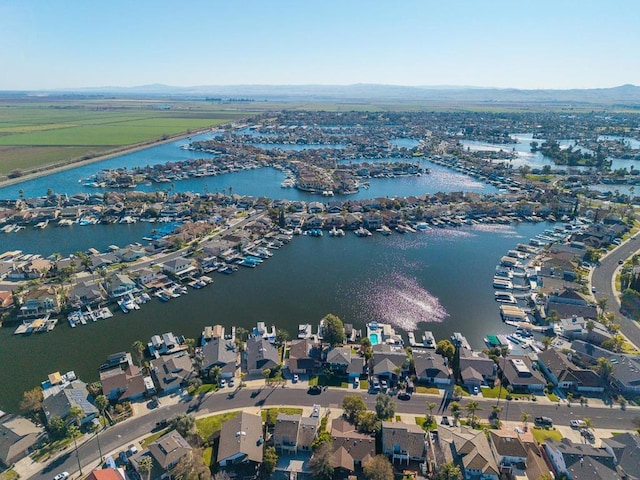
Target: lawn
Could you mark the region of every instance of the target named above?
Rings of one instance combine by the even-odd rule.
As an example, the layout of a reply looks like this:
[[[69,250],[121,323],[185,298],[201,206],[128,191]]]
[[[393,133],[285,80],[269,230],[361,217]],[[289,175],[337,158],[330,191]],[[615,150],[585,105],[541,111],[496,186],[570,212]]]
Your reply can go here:
[[[481,392],[484,398],[494,398],[498,399],[499,394],[501,399],[506,399],[506,396],[510,393],[503,387],[500,394],[500,387],[481,387]],[[529,394],[523,394],[511,393],[511,397],[514,399],[528,399],[532,396]]]
[[[558,402],[559,398],[558,396],[553,393],[547,393],[546,396],[553,402]]]
[[[538,443],[544,443],[547,439],[551,439],[556,441],[560,441],[563,438],[561,434],[558,430],[552,429],[547,430],[536,427],[530,430]]]
[[[430,424],[426,423],[426,417],[415,417],[415,421],[417,425],[418,425],[426,431],[430,431],[435,430],[437,429],[437,425],[435,421],[432,421]]]
[[[8,469],[1,473],[0,474],[0,480],[16,480],[20,478],[19,474],[14,470],[12,469]]]
[[[317,385],[321,386],[325,386],[345,388],[349,388],[349,382],[345,381],[340,377],[336,376],[318,375],[312,375],[309,380],[309,385],[312,386]]]
[[[209,439],[213,434],[221,429],[222,424],[238,415],[241,411],[235,411],[214,415],[196,420],[196,424],[200,437],[204,440]]]
[[[440,390],[438,388],[434,387],[429,387],[417,386],[416,389],[416,393],[431,394],[440,394]]]
[[[361,380],[360,383],[360,389],[363,390],[368,390],[369,388],[369,384],[368,380]]]
[[[269,425],[275,425],[276,420],[279,413],[282,413],[290,415],[302,414],[302,408],[286,408],[270,408],[261,411],[262,420]]]
[[[168,429],[164,429],[160,431],[152,434],[147,437],[143,438],[145,439],[141,441],[141,446],[143,449],[146,448],[152,443],[165,434],[170,430]]]
[[[211,447],[206,447],[203,452],[203,456],[204,462],[206,466],[210,467],[212,463],[213,452],[213,448]]]

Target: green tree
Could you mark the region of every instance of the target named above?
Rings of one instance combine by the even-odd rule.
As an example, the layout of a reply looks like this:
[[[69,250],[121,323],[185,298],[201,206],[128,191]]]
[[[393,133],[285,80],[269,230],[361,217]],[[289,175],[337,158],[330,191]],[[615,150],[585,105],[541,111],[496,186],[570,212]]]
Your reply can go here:
[[[95,398],[94,403],[96,407],[100,413],[100,415],[104,415],[104,413],[109,404],[109,402],[105,395],[99,395]]]
[[[43,391],[41,387],[36,387],[23,393],[23,397],[20,403],[19,407],[22,412],[27,413],[31,415],[35,418],[37,414],[42,408],[43,395]]]
[[[328,314],[323,319],[324,326],[323,329],[323,341],[332,346],[342,345],[345,341],[346,336],[345,335],[344,326],[342,320],[338,317],[332,314]]]
[[[458,401],[452,401],[449,405],[449,409],[454,418],[454,424],[455,426],[458,422],[460,418],[461,414],[461,407]]]
[[[427,423],[430,425],[435,421],[433,414],[433,410],[436,406],[436,403],[432,402],[427,402],[426,407],[428,411],[426,418]]]
[[[460,468],[452,462],[450,462],[441,466],[438,471],[436,478],[439,480],[461,480],[463,477]]]
[[[308,465],[311,475],[314,480],[332,480],[334,469],[332,462],[332,455],[331,446],[329,443],[325,443],[313,453]]]
[[[276,450],[274,446],[269,446],[264,449],[263,462],[262,466],[265,474],[270,476],[274,472],[277,463],[278,457]]]
[[[71,419],[71,422],[79,427],[81,424],[82,419],[85,417],[85,412],[81,407],[77,406],[72,406],[69,411],[67,418]]]
[[[449,340],[445,339],[438,342],[436,346],[436,353],[437,353],[447,358],[450,364],[452,362],[455,354],[455,347]]]
[[[468,420],[473,427],[476,423],[477,419],[475,414],[476,412],[481,410],[477,401],[469,401],[465,406],[465,408],[468,414]]]
[[[584,417],[586,418],[583,418],[584,424],[584,428],[589,429],[593,429],[594,427],[594,425],[592,419],[588,417]]]
[[[604,357],[600,357],[597,361],[596,369],[602,380],[605,385],[608,385],[612,374],[614,369],[614,365],[608,358]]]
[[[61,439],[67,436],[67,426],[63,419],[59,416],[55,416],[50,418],[47,426],[47,430],[49,435],[52,439],[57,440]]]
[[[394,475],[393,468],[386,455],[379,454],[369,460],[364,466],[363,471],[364,475],[367,480],[394,480]]]
[[[325,430],[320,432],[312,442],[311,447],[314,452],[320,448],[323,445],[327,443],[332,443],[332,437],[331,433]]]
[[[222,372],[221,366],[215,365],[214,366],[210,368],[207,375],[208,379],[212,384],[216,385],[219,383]]]
[[[177,432],[185,438],[197,434],[197,427],[195,419],[192,415],[188,414],[183,414],[175,417],[171,419],[171,423],[173,427]]]
[[[195,448],[182,456],[171,472],[172,477],[177,480],[209,480],[211,477],[211,473],[208,466],[204,463],[203,452],[200,448]]]
[[[386,420],[392,418],[395,414],[396,408],[395,403],[389,395],[381,393],[377,395],[375,409],[377,417],[381,420]]]
[[[381,431],[381,422],[377,415],[373,412],[369,411],[364,411],[359,414],[357,420],[358,432],[369,434],[373,433]]]
[[[459,401],[463,396],[463,388],[459,385],[455,385],[453,389],[452,396],[453,399]]]
[[[277,329],[276,338],[276,343],[281,346],[285,344],[290,338],[290,336],[287,330],[281,329]]]
[[[528,413],[524,412],[521,413],[521,418],[523,422],[523,426],[525,431],[527,431],[528,427],[528,422],[531,417],[532,416]]]
[[[137,464],[139,472],[146,475],[146,480],[150,480],[150,475],[153,468],[153,458],[149,455],[145,455],[138,460]]]
[[[346,414],[348,419],[351,423],[355,423],[360,413],[366,411],[367,407],[364,401],[361,396],[357,395],[346,395],[343,399],[342,407]]]
[[[139,367],[142,367],[142,363],[143,355],[144,352],[146,347],[145,347],[144,343],[139,340],[137,340],[133,342],[132,346],[132,350],[136,355],[138,362]]]

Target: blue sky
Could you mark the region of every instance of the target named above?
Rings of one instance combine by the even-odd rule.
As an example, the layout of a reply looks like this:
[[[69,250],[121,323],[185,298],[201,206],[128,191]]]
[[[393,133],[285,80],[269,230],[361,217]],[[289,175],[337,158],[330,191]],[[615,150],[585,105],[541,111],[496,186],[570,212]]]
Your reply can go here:
[[[640,84],[640,1],[544,0],[529,1],[455,0],[294,0],[199,1],[129,0],[92,1],[0,0],[0,89],[44,89],[107,86],[131,86],[158,83],[181,86],[255,84],[313,84],[340,85],[363,83],[427,86],[445,85],[526,88],[580,88],[611,87],[627,83]]]

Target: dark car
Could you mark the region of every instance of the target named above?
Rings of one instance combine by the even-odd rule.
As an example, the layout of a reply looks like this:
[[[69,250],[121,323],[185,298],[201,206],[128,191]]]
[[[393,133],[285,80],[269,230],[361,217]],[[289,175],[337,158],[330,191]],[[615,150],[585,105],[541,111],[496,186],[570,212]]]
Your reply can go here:
[[[322,387],[321,387],[317,385],[309,387],[307,393],[311,395],[317,395],[321,393],[322,391]]]
[[[407,401],[411,399],[411,394],[406,392],[400,392],[397,397],[400,400]]]
[[[440,424],[443,425],[449,426],[450,424],[449,420],[447,416],[443,416],[441,420]]]
[[[547,427],[549,427],[553,425],[553,421],[551,418],[547,417],[535,417],[534,421],[536,425]]]
[[[157,429],[161,429],[166,427],[168,423],[169,422],[165,419],[161,419],[160,421],[156,422],[155,427]]]

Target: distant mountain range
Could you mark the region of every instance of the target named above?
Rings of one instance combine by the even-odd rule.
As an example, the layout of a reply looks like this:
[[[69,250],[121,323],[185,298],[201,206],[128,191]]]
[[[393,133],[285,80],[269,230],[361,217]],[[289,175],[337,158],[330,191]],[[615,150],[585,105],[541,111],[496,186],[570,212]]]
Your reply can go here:
[[[167,98],[178,97],[236,99],[246,99],[276,101],[408,101],[454,103],[466,102],[475,103],[533,103],[613,105],[640,105],[640,87],[629,84],[611,88],[557,90],[553,89],[530,90],[490,88],[463,86],[406,86],[371,84],[333,85],[243,85],[179,87],[160,84],[153,84],[131,87],[100,87],[65,89],[34,92],[29,94],[49,95],[62,94],[66,95],[75,94],[163,97]]]

